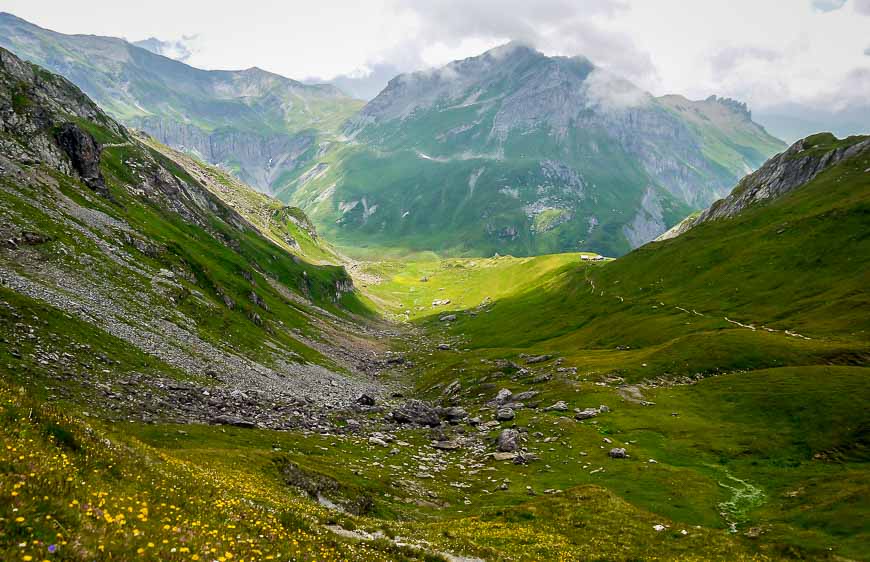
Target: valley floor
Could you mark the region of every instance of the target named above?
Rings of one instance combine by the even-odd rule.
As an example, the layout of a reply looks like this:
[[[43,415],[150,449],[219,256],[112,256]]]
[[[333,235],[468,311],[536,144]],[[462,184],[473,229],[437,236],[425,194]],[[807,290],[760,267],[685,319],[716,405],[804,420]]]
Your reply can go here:
[[[625,315],[625,297],[601,295],[594,270],[608,264],[581,264],[578,254],[539,257],[359,264],[358,284],[392,321],[392,328],[367,334],[381,359],[376,402],[318,411],[318,423],[278,431],[264,427],[167,423],[158,413],[147,423],[96,407],[92,396],[100,389],[84,384],[66,397],[55,394],[65,364],[51,360],[70,344],[31,302],[4,292],[4,342],[0,363],[8,367],[2,385],[0,556],[10,560],[73,559],[249,560],[412,559],[487,560],[768,559],[807,558],[865,559],[868,545],[867,382],[870,368],[840,364],[767,365],[718,371],[666,373],[661,356],[664,347],[671,363],[680,346],[673,341],[639,346],[627,330],[629,343],[606,346],[536,326],[536,317],[551,327],[560,323],[556,306],[505,311],[517,326],[498,315],[520,296],[549,291],[547,286],[568,273],[606,305],[608,313],[564,301],[561,312],[583,325],[592,316]],[[732,352],[756,338],[781,338],[801,362],[808,340],[779,331],[754,330],[719,319],[723,316],[674,304],[649,310],[683,326],[696,321],[712,325],[691,326],[693,333],[724,339]],[[435,428],[392,422],[389,414],[413,396],[456,409],[452,421]],[[516,427],[519,449],[500,453],[497,442],[502,431]],[[119,387],[110,362],[102,384]],[[615,448],[625,449],[627,458],[610,458]],[[508,407],[512,419],[497,420]]]

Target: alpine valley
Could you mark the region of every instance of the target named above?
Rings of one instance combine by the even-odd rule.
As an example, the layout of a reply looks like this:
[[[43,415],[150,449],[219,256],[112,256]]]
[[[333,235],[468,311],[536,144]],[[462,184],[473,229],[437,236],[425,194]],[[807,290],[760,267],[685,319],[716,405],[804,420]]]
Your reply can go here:
[[[0,17],[0,560],[322,561],[779,560],[870,561],[870,136],[816,133],[787,146],[756,125],[744,103],[714,96],[702,101],[649,94],[582,57],[552,57],[518,42],[436,69],[397,76],[367,104],[326,85],[306,84],[260,70],[205,72],[120,39],[58,34],[4,13]]]

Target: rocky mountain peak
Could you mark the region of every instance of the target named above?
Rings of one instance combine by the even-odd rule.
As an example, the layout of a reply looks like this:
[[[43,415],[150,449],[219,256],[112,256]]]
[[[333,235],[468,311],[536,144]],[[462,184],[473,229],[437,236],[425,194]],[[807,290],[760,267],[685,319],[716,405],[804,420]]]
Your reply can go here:
[[[782,197],[808,183],[824,172],[846,159],[851,158],[859,154],[870,154],[870,136],[856,136],[838,140],[832,133],[820,133],[798,141],[783,152],[770,159],[756,171],[742,179],[728,196],[715,202],[708,208],[699,214],[691,216],[660,236],[657,240],[664,240],[676,237],[704,222],[734,217],[750,207]]]

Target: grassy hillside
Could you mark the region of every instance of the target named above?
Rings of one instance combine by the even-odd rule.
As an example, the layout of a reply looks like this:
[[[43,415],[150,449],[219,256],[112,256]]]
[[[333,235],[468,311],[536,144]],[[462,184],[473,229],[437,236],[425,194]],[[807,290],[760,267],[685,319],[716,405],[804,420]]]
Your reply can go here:
[[[870,156],[866,152],[844,161],[781,199],[748,209],[734,219],[706,222],[673,240],[650,244],[618,260],[600,263],[582,262],[577,255],[374,264],[369,269],[384,281],[368,288],[393,311],[427,329],[433,342],[446,342],[450,349],[418,353],[414,342],[407,349],[417,361],[417,392],[437,399],[451,381],[459,381],[459,403],[484,405],[501,388],[539,391],[533,401],[542,407],[564,399],[570,407],[588,408],[607,403],[613,412],[594,418],[592,427],[557,421],[558,415],[519,409],[514,423],[532,433],[537,424],[563,423],[559,443],[571,442],[574,450],[597,450],[603,436],[627,448],[634,462],[596,464],[590,451],[586,467],[607,467],[594,480],[636,505],[688,523],[729,526],[759,542],[768,554],[814,558],[835,554],[865,560],[868,478],[866,391],[870,353],[867,322],[870,243],[865,227],[870,200]],[[566,473],[557,470],[559,477],[544,486],[564,485]],[[549,467],[560,461],[541,446]],[[455,321],[438,320],[455,313]]]
[[[866,560],[870,528],[870,452],[868,300],[870,153],[854,154],[782,197],[749,206],[733,218],[703,222],[677,238],[645,246],[613,261],[590,254],[442,259],[422,251],[407,259],[352,264],[358,290],[300,211],[251,192],[224,173],[125,130],[65,80],[0,51],[0,369],[0,560],[270,560]],[[407,423],[401,413],[428,400],[435,422]],[[819,136],[806,149],[823,152],[849,142]]]

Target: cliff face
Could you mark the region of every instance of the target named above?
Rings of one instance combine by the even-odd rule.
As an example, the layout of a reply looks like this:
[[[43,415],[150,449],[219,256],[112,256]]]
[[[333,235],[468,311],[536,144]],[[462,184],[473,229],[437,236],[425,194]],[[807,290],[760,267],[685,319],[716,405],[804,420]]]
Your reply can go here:
[[[142,130],[162,143],[182,151],[190,152],[207,162],[217,164],[233,172],[239,179],[268,193],[283,174],[292,172],[312,156],[307,152],[314,146],[316,137],[313,133],[295,135],[275,134],[265,135],[231,129],[221,129],[213,132],[205,131],[192,125],[161,117],[148,117],[131,119],[131,125]]]
[[[734,217],[748,208],[783,196],[811,181],[820,174],[844,160],[863,153],[870,153],[870,137],[860,136],[839,140],[830,133],[820,133],[798,141],[782,153],[770,159],[759,169],[743,178],[728,196],[713,203],[710,207],[698,214],[689,217],[658,238],[662,240],[673,238],[704,222]]]

